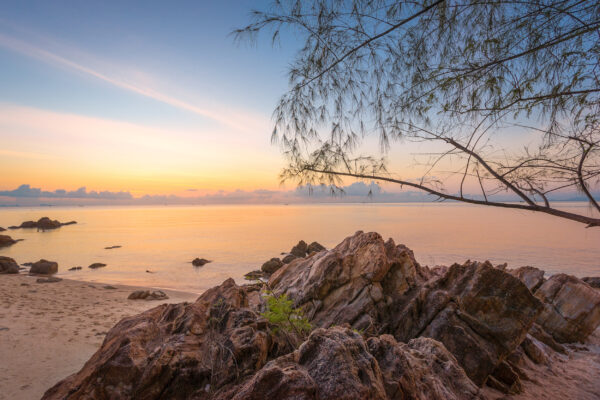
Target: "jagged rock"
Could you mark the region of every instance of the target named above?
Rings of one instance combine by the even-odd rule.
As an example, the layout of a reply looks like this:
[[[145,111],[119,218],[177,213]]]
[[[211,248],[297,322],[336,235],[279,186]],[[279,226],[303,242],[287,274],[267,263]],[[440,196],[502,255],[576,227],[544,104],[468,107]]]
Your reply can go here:
[[[238,388],[233,388],[215,397],[219,399],[243,400],[276,399],[280,400],[305,399],[335,400],[340,399],[386,399],[382,376],[377,361],[369,352],[363,338],[358,334],[348,329],[337,327],[329,329],[316,329],[309,337],[295,352],[270,362],[245,384]]]
[[[266,321],[250,308],[259,296],[256,286],[239,287],[231,278],[221,285],[208,290],[193,303],[164,304],[138,315],[123,319],[108,332],[101,347],[84,366],[81,370],[58,383],[44,394],[43,399],[133,399],[180,399],[209,398],[206,388],[211,392],[252,374],[266,363],[268,359],[278,357],[284,348],[288,352],[286,345],[270,333]]]
[[[525,266],[514,270],[506,271],[508,272],[522,281],[533,294],[543,283],[544,281],[544,271],[534,267],[529,266]]]
[[[0,235],[0,247],[4,247],[12,245],[16,243],[17,243],[17,241],[12,239],[10,236],[6,235]]]
[[[594,331],[600,323],[600,292],[590,286],[576,277],[564,274],[552,275],[537,291],[535,295],[544,302],[544,307],[536,322],[542,327],[557,341],[562,343],[582,341]]]
[[[535,322],[529,332],[529,334],[540,342],[551,348],[553,350],[562,354],[566,354],[566,348],[562,345],[554,340],[555,339]]]
[[[102,268],[107,266],[107,264],[101,263],[94,263],[90,265],[89,264],[88,268],[95,269]]]
[[[420,267],[411,251],[402,245],[396,246],[391,238],[385,243],[379,234],[358,232],[332,249],[286,265],[272,275],[268,283],[275,294],[285,293],[294,301],[294,305],[303,307],[314,326],[325,327],[347,323],[354,328],[372,333],[388,332],[404,342],[419,336],[431,337],[442,342],[457,359],[468,375],[476,384],[482,385],[498,364],[522,342],[542,306],[521,281],[509,274],[493,267],[490,263],[478,263],[454,264],[445,274],[438,278],[428,269]],[[433,277],[432,281],[424,284],[426,280]]]
[[[434,399],[444,400],[475,399],[480,398],[478,387],[469,379],[452,354],[438,341],[428,338],[419,338],[410,340],[407,344],[398,342],[390,335],[381,335],[383,336],[369,338],[367,342],[370,353],[377,359],[380,368],[384,379],[384,386],[389,399]]]
[[[300,259],[285,265],[271,276],[269,284],[275,294],[279,295],[285,293],[293,300],[296,306],[301,306],[316,326],[325,327],[347,323],[357,329],[368,329],[376,333],[379,325],[388,318],[386,303],[386,297],[398,297],[424,280],[410,251],[403,246],[396,246],[391,239],[386,243],[377,233],[359,233],[347,238],[334,249],[317,253],[306,259]]]
[[[581,280],[585,282],[592,287],[597,288],[595,289],[600,289],[600,277],[585,277],[581,279]]]
[[[291,254],[299,258],[303,258],[307,256],[308,245],[302,240],[300,240],[297,245],[292,248],[290,252],[290,254]]]
[[[317,242],[313,242],[309,244],[307,248],[307,253],[309,254],[313,252],[319,252],[325,250],[326,250],[326,248]]]
[[[192,262],[193,266],[199,267],[211,262],[212,261],[202,258],[195,258]]]
[[[279,268],[283,266],[283,262],[278,258],[272,258],[272,259],[266,262],[261,266],[261,270],[267,274],[271,274],[278,270]]]
[[[395,323],[394,335],[398,339],[404,341],[417,336],[431,337],[442,342],[457,359],[468,375],[477,385],[482,385],[498,365],[522,342],[538,314],[541,307],[540,303],[520,280],[501,270],[493,267],[490,263],[467,262],[463,265],[453,264],[445,275],[430,282],[417,292],[411,295],[410,301],[399,304],[392,312]]]
[[[58,272],[58,265],[56,262],[48,261],[44,259],[39,260],[39,261],[32,264],[29,273],[32,274],[42,274],[46,275],[53,274]]]
[[[15,260],[9,257],[4,256],[0,256],[0,274],[18,274],[19,272],[19,266],[15,261]]]
[[[164,300],[169,298],[165,293],[159,290],[150,291],[148,290],[139,290],[131,293],[128,297],[128,299],[133,300]],[[117,289],[113,287],[109,287],[105,286],[104,289]]]
[[[292,254],[288,254],[282,259],[282,263],[284,264],[288,264],[294,260],[298,258],[298,257]]]

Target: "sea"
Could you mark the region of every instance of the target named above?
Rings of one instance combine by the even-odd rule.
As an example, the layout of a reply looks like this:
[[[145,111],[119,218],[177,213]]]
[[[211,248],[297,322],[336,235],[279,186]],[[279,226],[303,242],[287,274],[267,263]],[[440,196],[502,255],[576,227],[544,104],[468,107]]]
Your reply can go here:
[[[362,203],[354,204],[161,206],[17,207],[0,208],[0,226],[5,228],[45,216],[64,222],[74,220],[78,223],[45,232],[28,229],[9,230],[1,233],[23,240],[9,247],[0,248],[0,255],[14,258],[20,264],[44,259],[59,262],[59,277],[84,281],[132,285],[200,293],[230,277],[242,284],[244,273],[260,268],[263,262],[289,251],[299,240],[316,241],[330,249],[356,231],[374,231],[412,249],[421,265],[447,265],[468,260],[489,260],[495,264],[507,263],[512,268],[528,265],[544,269],[547,275],[566,273],[578,276],[600,276],[600,228],[587,228],[581,224],[537,213],[454,203]],[[586,203],[565,203],[560,205],[562,209],[585,213],[591,212]],[[194,267],[190,262],[197,257],[213,260],[202,267]],[[98,262],[107,264],[105,268],[89,269],[89,264]],[[80,270],[68,271],[75,266],[83,266]],[[108,246],[122,246],[107,250]]]

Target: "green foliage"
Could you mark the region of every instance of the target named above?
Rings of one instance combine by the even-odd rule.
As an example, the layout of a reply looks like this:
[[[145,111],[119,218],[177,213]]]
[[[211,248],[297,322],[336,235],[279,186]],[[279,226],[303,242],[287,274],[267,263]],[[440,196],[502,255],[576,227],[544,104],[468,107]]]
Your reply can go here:
[[[265,312],[260,314],[265,318],[275,327],[274,331],[276,332],[282,330],[288,333],[292,333],[297,335],[303,337],[311,331],[312,327],[300,308],[294,308],[292,300],[288,298],[286,294],[278,296],[273,295],[270,291],[266,293],[267,308]]]

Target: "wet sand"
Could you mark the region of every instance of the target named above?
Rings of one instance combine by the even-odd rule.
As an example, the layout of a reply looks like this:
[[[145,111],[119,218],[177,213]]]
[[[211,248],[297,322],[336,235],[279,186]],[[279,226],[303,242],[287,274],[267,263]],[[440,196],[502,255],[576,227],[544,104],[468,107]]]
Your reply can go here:
[[[195,300],[199,294],[164,290],[170,299],[161,301],[127,300],[128,295],[134,290],[146,288],[118,285],[110,285],[115,289],[107,288],[105,284],[68,280],[52,283],[36,283],[37,276],[18,275],[0,275],[0,400],[39,399],[47,389],[65,377],[78,371],[99,347],[107,331],[124,317],[136,314],[166,302],[173,303]]]

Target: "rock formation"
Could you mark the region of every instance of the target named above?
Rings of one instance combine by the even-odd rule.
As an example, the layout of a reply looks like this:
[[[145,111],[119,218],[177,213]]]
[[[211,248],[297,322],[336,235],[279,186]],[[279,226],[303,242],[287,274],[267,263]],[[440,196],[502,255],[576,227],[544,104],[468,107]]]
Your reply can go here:
[[[595,289],[600,289],[600,277],[586,277],[582,278],[582,280],[592,287],[597,288]]]
[[[25,221],[19,226],[12,226],[8,229],[31,228],[36,228],[39,230],[49,230],[56,229],[62,226],[76,224],[76,221],[72,221],[64,223],[62,223],[57,220],[52,220],[47,217],[43,217],[36,221]]]
[[[58,272],[58,264],[52,261],[48,261],[44,259],[39,260],[39,261],[32,264],[29,273],[32,274],[37,274],[48,275],[53,274]]]
[[[582,341],[595,330],[600,322],[600,292],[590,286],[576,277],[564,274],[558,274],[549,278],[534,294],[545,303],[542,311],[536,322],[542,327],[557,341],[562,343]]]
[[[11,236],[5,235],[0,235],[0,248],[3,247],[9,246],[14,244],[18,242],[10,237]]]
[[[19,266],[15,261],[15,260],[9,257],[1,256],[0,257],[0,274],[18,274],[19,272]]]
[[[508,394],[521,392],[531,365],[547,364],[556,359],[555,352],[569,351],[557,341],[581,340],[599,325],[599,292],[577,278],[557,275],[539,284],[544,275],[529,267],[515,270],[495,267],[488,262],[469,262],[431,269],[419,265],[409,249],[373,233],[358,232],[330,250],[313,251],[278,268],[266,284],[238,285],[230,279],[206,292],[191,304],[162,305],[136,316],[126,318],[111,329],[101,347],[79,372],[60,382],[46,392],[43,399],[131,399],[318,399],[484,399],[484,384]],[[260,315],[266,308],[264,289],[269,289],[273,296],[285,295],[303,310],[314,329],[298,347]]]

